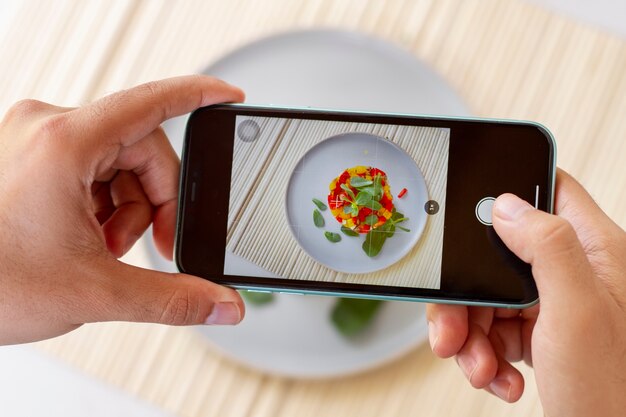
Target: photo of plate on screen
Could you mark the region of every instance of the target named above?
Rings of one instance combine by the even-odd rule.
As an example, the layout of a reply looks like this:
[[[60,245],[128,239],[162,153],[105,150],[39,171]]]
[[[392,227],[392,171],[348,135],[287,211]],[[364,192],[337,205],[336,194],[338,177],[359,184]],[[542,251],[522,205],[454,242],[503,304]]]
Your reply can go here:
[[[295,166],[288,183],[285,198],[287,223],[297,242],[307,254],[322,265],[339,272],[361,274],[382,270],[401,260],[419,241],[426,224],[427,216],[424,207],[429,199],[425,180],[414,159],[403,149],[386,138],[368,133],[353,132],[336,135],[322,141],[308,150]]]

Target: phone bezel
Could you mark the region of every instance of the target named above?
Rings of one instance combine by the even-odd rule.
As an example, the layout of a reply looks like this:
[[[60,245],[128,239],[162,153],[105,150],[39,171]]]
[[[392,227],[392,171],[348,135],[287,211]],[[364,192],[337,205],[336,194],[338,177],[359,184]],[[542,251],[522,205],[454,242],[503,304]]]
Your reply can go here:
[[[274,117],[286,117],[328,120],[341,120],[358,118],[360,122],[418,124],[422,126],[435,126],[461,129],[460,124],[481,124],[527,126],[533,127],[543,134],[550,148],[550,160],[547,196],[547,212],[553,212],[556,171],[556,147],[554,138],[548,129],[542,125],[534,122],[477,118],[459,118],[423,115],[343,111],[337,110],[233,104],[226,104],[197,109],[189,118],[185,135],[180,181],[179,205],[175,246],[175,262],[181,272],[198,273],[185,267],[182,254],[183,226],[187,204],[187,190],[188,166],[191,159],[189,146],[192,135],[191,125],[201,112],[215,111]],[[223,273],[204,277],[220,284],[248,290],[350,297],[376,299],[420,301],[457,304],[522,308],[535,304],[538,300],[537,296],[518,300],[486,299],[470,294],[447,294],[443,291],[403,287],[369,286],[365,289],[359,290],[356,284],[343,284],[344,288],[338,288],[337,283],[314,281],[250,277],[244,276],[225,276]],[[222,253],[224,252],[226,241],[222,241]],[[228,180],[230,185],[230,174]]]

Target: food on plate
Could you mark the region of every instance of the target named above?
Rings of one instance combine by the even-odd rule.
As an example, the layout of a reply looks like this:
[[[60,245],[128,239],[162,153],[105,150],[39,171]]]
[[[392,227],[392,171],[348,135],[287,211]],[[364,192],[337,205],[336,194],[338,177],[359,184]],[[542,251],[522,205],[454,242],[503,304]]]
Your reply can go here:
[[[322,215],[319,210],[315,209],[313,212],[313,218],[315,226],[319,228],[323,227],[325,225],[325,221]]]
[[[407,189],[405,188],[403,188],[398,195],[398,197],[399,199],[405,196],[407,192]]]
[[[365,234],[372,230],[380,227],[391,218],[394,207],[386,173],[378,168],[363,166],[357,166],[344,170],[339,176],[332,180],[329,186],[330,191],[327,198],[328,204],[334,217],[341,225],[358,233]]]

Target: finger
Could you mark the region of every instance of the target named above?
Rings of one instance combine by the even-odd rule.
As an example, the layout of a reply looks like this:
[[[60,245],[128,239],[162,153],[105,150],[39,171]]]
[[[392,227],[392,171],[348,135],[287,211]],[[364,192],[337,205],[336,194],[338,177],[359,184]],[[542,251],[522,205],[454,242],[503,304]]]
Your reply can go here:
[[[118,148],[131,145],[151,132],[164,121],[170,118],[188,113],[198,108],[216,103],[242,101],[245,97],[241,90],[213,77],[201,75],[191,75],[151,82],[107,96],[72,112],[71,121],[80,132],[90,148],[103,149],[110,147]]]
[[[446,358],[453,356],[459,352],[466,340],[468,332],[468,316],[467,307],[458,305],[427,304],[427,317],[429,329],[429,338],[432,351],[439,357]]]
[[[82,298],[86,301],[80,301],[74,313],[83,322],[118,321],[150,322],[171,325],[217,324],[238,324],[245,314],[244,302],[236,291],[197,277],[184,274],[172,274],[144,269],[108,259],[90,267],[100,283],[98,295]],[[88,289],[92,291],[94,287],[92,279]]]
[[[590,295],[597,292],[596,284],[591,278],[592,270],[576,234],[570,223],[565,219],[535,209],[528,203],[511,194],[505,194],[497,198],[493,208],[494,220],[494,228],[505,244],[522,260],[532,265],[532,272],[539,291],[540,299],[547,301],[541,307],[560,310],[567,309],[574,302],[584,302]]]
[[[107,247],[114,256],[121,257],[128,251],[145,231],[152,221],[152,207],[145,194],[136,176],[128,171],[119,171],[110,185],[110,196],[115,209],[106,222],[102,226],[106,241]]]
[[[476,388],[485,388],[494,378],[497,371],[497,362],[496,355],[488,338],[484,331],[479,324],[470,321],[468,336],[464,345],[456,356],[457,362],[471,385]]]
[[[153,220],[153,233],[156,246],[160,253],[168,259],[172,259],[174,242],[180,161],[164,132],[161,128],[157,128],[147,136],[131,146],[122,148],[112,165],[115,169],[126,170],[132,170],[137,176],[146,195],[154,208]]]
[[[97,182],[92,184],[92,198],[95,216],[101,226],[103,224],[108,220],[115,210],[115,206],[112,200],[110,192],[110,182],[101,183]]]
[[[508,362],[498,355],[497,360],[497,372],[494,378],[485,389],[487,391],[495,395],[505,401],[510,403],[518,401],[522,396],[524,388],[524,379],[520,372]]]
[[[519,309],[507,308],[496,308],[495,311],[494,316],[497,318],[512,318],[516,317],[520,315],[520,311]]]
[[[578,235],[580,240],[584,242],[594,236],[601,236],[612,233],[615,229],[616,225],[602,210],[579,182],[562,169],[558,169],[555,196],[555,213],[559,216],[564,218],[573,225]]]
[[[507,319],[495,319],[491,327],[488,337],[496,354],[503,358],[509,362],[516,362],[522,360],[524,356],[522,338],[522,326],[524,321],[520,318],[511,318]]]

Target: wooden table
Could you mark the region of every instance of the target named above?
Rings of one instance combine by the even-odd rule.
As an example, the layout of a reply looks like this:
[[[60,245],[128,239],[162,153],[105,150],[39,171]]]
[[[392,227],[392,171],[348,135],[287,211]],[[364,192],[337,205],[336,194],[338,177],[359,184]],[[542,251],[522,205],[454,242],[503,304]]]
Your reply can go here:
[[[573,173],[622,227],[626,227],[626,179],[626,121],[626,42],[517,0],[442,0],[396,1],[264,0],[164,1],[152,0],[82,1],[66,0],[53,2],[25,1],[0,45],[0,109],[2,113],[17,99],[30,97],[65,105],[80,105],[106,93],[154,79],[193,72],[236,47],[265,35],[296,28],[329,27],[363,31],[395,42],[432,65],[459,91],[476,115],[530,119],[546,124],[555,134],[559,145],[558,164]],[[518,403],[508,406],[485,393],[471,389],[452,361],[436,360],[426,345],[383,369],[351,377],[327,381],[299,381],[265,375],[244,368],[213,352],[202,338],[189,329],[140,324],[110,323],[85,326],[66,336],[37,344],[39,348],[180,416],[409,416],[542,415],[531,370],[520,367],[527,379],[526,393]]]

